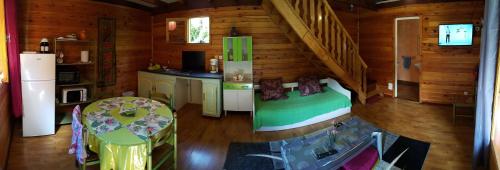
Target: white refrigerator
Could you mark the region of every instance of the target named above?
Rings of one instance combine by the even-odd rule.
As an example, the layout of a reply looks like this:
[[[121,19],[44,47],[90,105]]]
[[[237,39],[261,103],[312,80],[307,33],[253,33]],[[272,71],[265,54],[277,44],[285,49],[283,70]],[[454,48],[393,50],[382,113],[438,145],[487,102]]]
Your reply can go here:
[[[39,136],[55,134],[55,54],[20,54],[20,64],[22,92],[23,114],[23,136],[27,137],[30,136]]]

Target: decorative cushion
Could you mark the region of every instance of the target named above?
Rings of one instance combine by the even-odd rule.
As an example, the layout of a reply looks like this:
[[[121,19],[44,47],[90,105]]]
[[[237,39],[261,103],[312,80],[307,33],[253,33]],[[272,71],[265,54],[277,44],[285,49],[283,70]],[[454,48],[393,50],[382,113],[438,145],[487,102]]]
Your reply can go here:
[[[322,90],[319,79],[317,77],[313,76],[302,76],[304,77],[300,77],[298,81],[298,86],[300,93],[301,96],[306,96],[322,92]]]
[[[270,100],[285,99],[289,97],[285,95],[285,90],[282,86],[282,79],[280,78],[276,78],[278,79],[265,79],[261,80],[260,84],[262,93],[261,98],[261,99],[265,101]]]
[[[371,170],[374,166],[376,163],[378,159],[378,150],[373,147],[369,147],[363,151],[358,155],[349,161],[344,165],[342,169],[347,170]]]

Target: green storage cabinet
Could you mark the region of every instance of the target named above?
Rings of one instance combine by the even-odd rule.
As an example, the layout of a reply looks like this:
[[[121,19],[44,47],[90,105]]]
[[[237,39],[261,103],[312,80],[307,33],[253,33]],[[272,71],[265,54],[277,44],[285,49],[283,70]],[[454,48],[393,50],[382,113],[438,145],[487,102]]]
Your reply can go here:
[[[253,111],[253,71],[252,66],[253,52],[252,37],[248,36],[243,36],[239,37],[223,37],[224,76],[223,89],[223,105],[225,113],[228,111]]]

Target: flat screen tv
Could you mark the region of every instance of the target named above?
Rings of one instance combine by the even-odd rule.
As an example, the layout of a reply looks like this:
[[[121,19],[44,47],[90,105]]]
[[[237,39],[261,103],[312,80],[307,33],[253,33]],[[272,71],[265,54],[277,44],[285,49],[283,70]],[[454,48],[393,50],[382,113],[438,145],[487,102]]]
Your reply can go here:
[[[443,25],[439,25],[439,36],[438,45],[443,46],[467,46],[472,45],[473,37],[473,24],[441,24]]]
[[[204,72],[205,70],[205,52],[203,51],[183,51],[182,54],[182,71],[189,72]]]

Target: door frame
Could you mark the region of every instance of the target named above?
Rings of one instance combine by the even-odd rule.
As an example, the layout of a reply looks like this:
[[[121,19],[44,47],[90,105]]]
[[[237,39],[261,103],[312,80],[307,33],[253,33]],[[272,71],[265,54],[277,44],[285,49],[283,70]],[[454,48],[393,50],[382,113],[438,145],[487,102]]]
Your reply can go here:
[[[416,51],[418,51],[418,55],[421,55],[420,48],[421,39],[422,33],[422,24],[421,17],[419,16],[411,16],[409,17],[396,17],[394,20],[394,68],[394,81],[393,96],[396,98],[398,95],[397,91],[398,87],[398,39],[398,21],[407,20],[415,20],[415,19],[419,21],[419,37],[418,35],[419,44],[417,44],[419,49]],[[419,101],[421,101],[420,94],[420,90],[421,74],[419,74]],[[421,67],[419,68],[422,68],[422,64]]]

